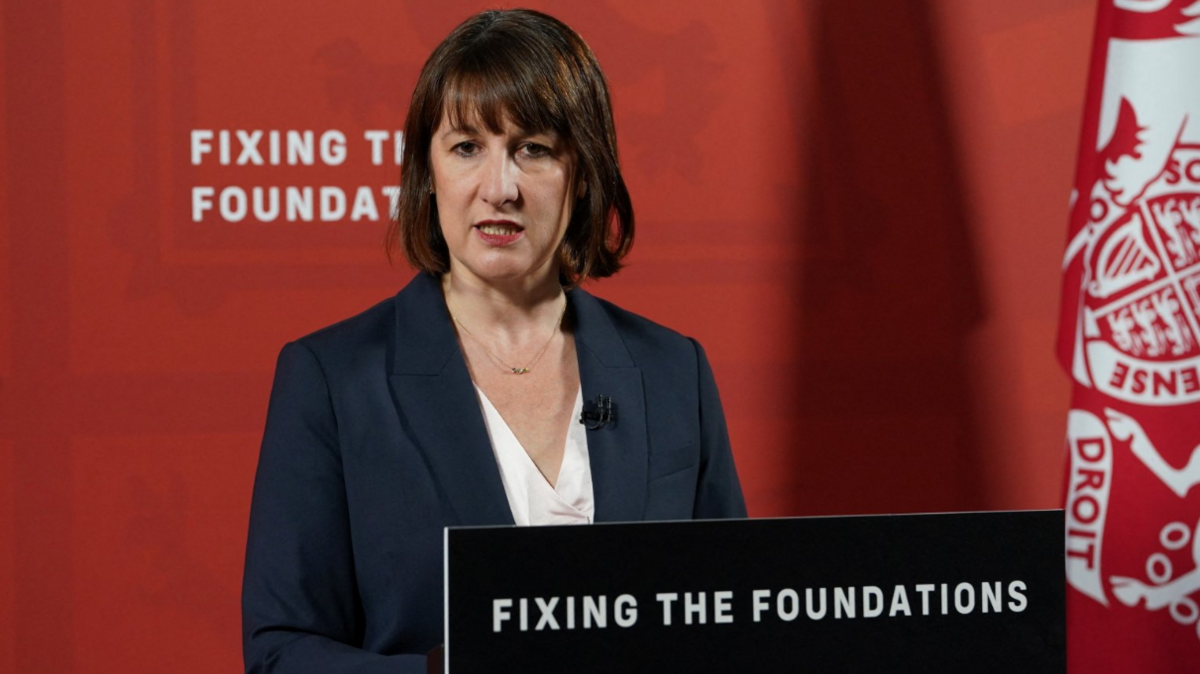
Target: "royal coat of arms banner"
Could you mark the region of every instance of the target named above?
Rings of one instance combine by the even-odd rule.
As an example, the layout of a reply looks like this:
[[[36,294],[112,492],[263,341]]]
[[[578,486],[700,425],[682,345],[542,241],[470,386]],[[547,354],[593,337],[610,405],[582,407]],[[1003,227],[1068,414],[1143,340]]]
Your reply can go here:
[[[1200,672],[1200,260],[1200,0],[1100,0],[1064,266],[1059,356],[1075,382],[1067,426],[1066,515],[1066,570],[1068,585],[1068,662],[1072,672]]]

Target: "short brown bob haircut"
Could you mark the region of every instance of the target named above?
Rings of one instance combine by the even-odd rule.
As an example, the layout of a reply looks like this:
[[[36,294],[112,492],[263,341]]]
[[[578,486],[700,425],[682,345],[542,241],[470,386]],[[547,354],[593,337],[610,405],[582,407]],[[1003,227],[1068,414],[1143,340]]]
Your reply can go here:
[[[615,130],[606,82],[595,56],[580,36],[561,21],[535,10],[485,10],[462,23],[436,48],[422,69],[405,122],[400,194],[394,219],[387,233],[389,256],[398,246],[409,263],[418,270],[441,275],[449,269],[449,252],[440,228],[435,197],[430,194],[433,184],[430,157],[432,137],[446,113],[452,122],[475,118],[493,133],[501,133],[506,119],[529,132],[555,131],[575,153],[578,177],[585,191],[576,201],[560,250],[562,282],[571,287],[587,279],[614,275],[633,243],[634,219],[631,201],[619,168]]]

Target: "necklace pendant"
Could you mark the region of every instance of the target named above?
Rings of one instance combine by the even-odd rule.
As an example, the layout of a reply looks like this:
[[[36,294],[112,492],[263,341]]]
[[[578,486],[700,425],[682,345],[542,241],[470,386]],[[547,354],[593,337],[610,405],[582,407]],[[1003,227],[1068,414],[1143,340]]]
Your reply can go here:
[[[516,375],[522,375],[528,373],[529,369],[524,367],[520,368],[510,367],[511,372]]]

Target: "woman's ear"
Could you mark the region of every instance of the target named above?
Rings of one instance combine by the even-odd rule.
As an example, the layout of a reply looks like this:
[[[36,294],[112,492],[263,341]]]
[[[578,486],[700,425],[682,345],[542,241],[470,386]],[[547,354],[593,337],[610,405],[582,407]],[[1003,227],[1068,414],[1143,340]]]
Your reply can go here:
[[[577,190],[577,198],[582,199],[586,194],[588,185],[586,180],[580,180]]]

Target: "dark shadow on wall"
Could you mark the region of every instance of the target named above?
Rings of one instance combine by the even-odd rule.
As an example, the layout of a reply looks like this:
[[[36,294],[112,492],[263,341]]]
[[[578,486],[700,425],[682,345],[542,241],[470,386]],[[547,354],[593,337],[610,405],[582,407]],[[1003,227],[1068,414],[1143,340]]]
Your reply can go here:
[[[979,459],[987,447],[978,427],[968,340],[985,315],[971,237],[971,216],[965,200],[930,3],[818,1],[810,11],[816,89],[806,93],[810,124],[804,152],[808,184],[803,227],[804,260],[791,281],[797,289],[796,347],[801,359],[798,377],[801,449],[792,458],[796,483],[791,511],[801,514],[943,511],[978,509],[988,503]]]

